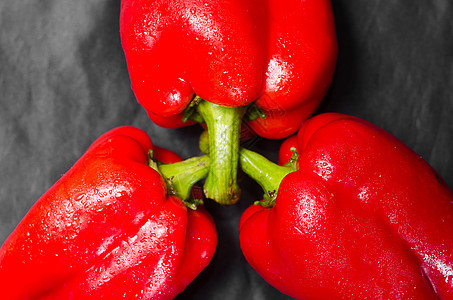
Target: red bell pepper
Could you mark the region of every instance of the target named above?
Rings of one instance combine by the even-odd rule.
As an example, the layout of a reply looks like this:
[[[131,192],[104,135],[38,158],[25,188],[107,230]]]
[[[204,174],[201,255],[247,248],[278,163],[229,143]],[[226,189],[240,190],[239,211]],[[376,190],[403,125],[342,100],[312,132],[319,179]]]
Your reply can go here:
[[[202,167],[204,158],[198,158],[169,165],[151,162],[154,168],[148,167],[148,149],[158,159],[167,162],[174,162],[179,159],[175,154],[163,149],[154,147],[145,132],[133,127],[120,127],[105,134],[95,141],[70,170],[37,201],[0,249],[0,285],[2,289],[2,299],[132,299],[171,299],[179,293],[204,269],[211,259],[216,247],[216,233],[212,218],[200,205],[197,210],[187,209],[178,196],[168,194],[167,186],[182,185],[182,181],[167,181],[162,177],[161,166],[168,175],[179,167],[190,170],[190,166],[207,171],[207,167]],[[195,175],[190,181],[196,181]]]
[[[241,191],[236,182],[236,174],[239,128],[246,105],[249,111],[258,106],[260,113],[246,114],[266,116],[249,122],[250,127],[259,135],[268,138],[284,138],[294,133],[300,126],[301,122],[313,113],[323,98],[331,82],[336,62],[337,47],[332,9],[329,0],[283,1],[255,1],[245,0],[225,1],[217,0],[189,1],[175,0],[158,1],[144,0],[140,1],[122,0],[120,20],[121,39],[134,92],[138,101],[146,110],[150,118],[158,125],[171,128],[193,124],[193,120],[206,122],[211,140],[211,167],[205,186],[207,196],[223,204],[231,204],[238,200]]]
[[[453,193],[433,169],[418,155],[387,132],[361,119],[341,114],[323,114],[306,121],[295,138],[285,144],[280,153],[282,163],[287,162],[290,152],[298,151],[297,171],[293,171],[290,166],[278,166],[247,150],[241,150],[240,166],[252,177],[257,179],[266,191],[278,191],[276,198],[248,208],[241,218],[239,227],[241,248],[250,265],[267,281],[282,292],[298,299],[453,299]],[[278,174],[282,176],[269,179],[265,173]]]

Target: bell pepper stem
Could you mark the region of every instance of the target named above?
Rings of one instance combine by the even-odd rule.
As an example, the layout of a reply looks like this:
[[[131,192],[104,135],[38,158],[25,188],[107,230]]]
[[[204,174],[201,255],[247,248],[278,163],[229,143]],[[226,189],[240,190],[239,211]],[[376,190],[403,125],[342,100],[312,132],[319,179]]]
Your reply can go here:
[[[274,205],[280,183],[286,175],[297,170],[297,161],[298,155],[297,151],[293,148],[293,156],[290,160],[290,162],[283,166],[281,166],[272,162],[263,156],[250,150],[241,147],[239,150],[239,166],[246,174],[260,185],[264,192],[263,201],[257,201],[255,204],[267,207],[271,207]],[[199,149],[205,154],[209,154],[210,149],[208,144],[209,136],[208,132],[204,131],[201,135],[199,141]]]
[[[280,166],[270,161],[262,155],[244,148],[241,148],[239,154],[239,165],[244,172],[261,186],[265,194],[262,202],[254,203],[267,207],[271,207],[274,205],[279,186],[284,177],[295,170],[292,166]]]
[[[193,185],[208,175],[210,160],[208,156],[204,155],[199,157],[193,157],[183,161],[169,164],[159,164],[151,160],[150,161],[150,166],[157,170],[162,176],[166,182],[167,186],[167,193],[178,196],[188,207],[194,204],[190,203],[191,190]]]
[[[240,197],[241,191],[237,182],[237,176],[240,136],[240,128],[243,115],[245,112],[245,108],[233,108],[225,107],[203,100],[198,103],[197,111],[201,116],[206,124],[209,135],[209,146],[210,166],[208,175],[204,184],[204,192],[206,197],[214,200],[223,205],[230,205],[236,203]]]

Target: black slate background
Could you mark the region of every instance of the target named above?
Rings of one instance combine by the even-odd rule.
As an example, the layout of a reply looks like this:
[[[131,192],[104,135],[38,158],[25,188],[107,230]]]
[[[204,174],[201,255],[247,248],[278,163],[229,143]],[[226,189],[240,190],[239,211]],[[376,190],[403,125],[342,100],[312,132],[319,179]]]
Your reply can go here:
[[[80,157],[92,141],[107,130],[120,125],[134,125],[147,131],[156,145],[171,148],[185,158],[200,154],[197,145],[200,129],[195,127],[172,130],[158,127],[151,123],[133,96],[119,38],[119,0],[1,0],[0,5],[0,243],[2,243],[37,199]],[[427,160],[453,188],[453,20],[453,2],[446,0],[421,1],[417,0],[384,1],[376,0],[332,0],[336,22],[339,45],[339,59],[333,85],[317,113],[334,111],[354,115],[370,121],[395,135]],[[207,207],[215,219],[219,237],[218,249],[212,263],[177,299],[288,299],[261,279],[246,263],[239,249],[237,226],[241,212],[261,195],[259,188],[246,177],[241,177],[241,183],[244,188],[242,199],[236,206],[224,208],[208,201]],[[276,150],[280,142],[257,139],[248,146],[272,159],[276,159]]]

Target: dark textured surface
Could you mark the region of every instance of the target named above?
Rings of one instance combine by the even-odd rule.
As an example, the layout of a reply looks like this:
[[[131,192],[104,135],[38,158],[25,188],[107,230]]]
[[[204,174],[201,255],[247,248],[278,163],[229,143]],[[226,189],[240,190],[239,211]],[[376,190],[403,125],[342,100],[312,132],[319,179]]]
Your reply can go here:
[[[196,127],[173,130],[160,128],[152,124],[133,96],[120,43],[118,19],[120,0],[42,0],[38,1],[18,0],[2,0],[0,6],[0,243],[2,243],[31,206],[81,155],[93,140],[106,131],[118,125],[134,125],[147,131],[156,145],[171,148],[185,158],[199,154],[197,142],[200,129]],[[424,1],[334,0],[333,4],[336,21],[340,52],[337,70],[331,90],[318,112],[334,111],[356,115],[374,123],[395,135],[427,160],[453,188],[453,23],[452,19],[453,3],[449,0]],[[243,177],[244,194],[239,204],[232,207],[222,208],[212,203],[206,204],[215,219],[219,236],[219,246],[212,263],[178,299],[283,299],[288,298],[268,285],[247,265],[239,249],[237,225],[241,212],[261,195],[259,189],[247,179]],[[275,159],[279,141],[256,140],[252,149]]]

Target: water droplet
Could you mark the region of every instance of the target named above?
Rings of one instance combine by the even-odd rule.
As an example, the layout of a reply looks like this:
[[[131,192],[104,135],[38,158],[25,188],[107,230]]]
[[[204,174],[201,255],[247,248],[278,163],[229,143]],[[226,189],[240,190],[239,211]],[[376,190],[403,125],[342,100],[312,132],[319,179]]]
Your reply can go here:
[[[75,201],[81,201],[85,196],[85,194],[84,193],[81,193],[77,194],[74,198]]]

